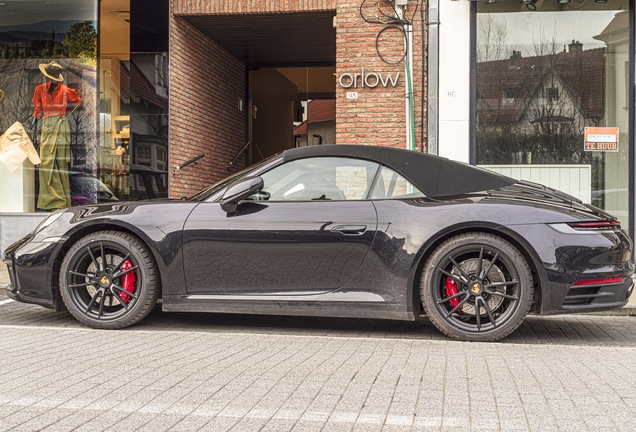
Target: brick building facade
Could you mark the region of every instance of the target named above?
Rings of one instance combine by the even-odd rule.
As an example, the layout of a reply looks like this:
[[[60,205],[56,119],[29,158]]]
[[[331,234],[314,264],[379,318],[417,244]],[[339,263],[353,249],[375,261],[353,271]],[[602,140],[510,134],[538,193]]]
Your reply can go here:
[[[335,33],[333,86],[336,102],[336,144],[360,144],[405,147],[407,131],[407,110],[405,61],[399,61],[405,50],[404,36],[396,29],[390,29],[378,37],[378,33],[386,26],[366,22],[361,15],[361,2],[348,0],[261,1],[251,2],[240,0],[213,1],[172,0],[170,7],[170,71],[171,83],[170,106],[170,166],[175,166],[201,153],[207,154],[198,164],[170,177],[170,196],[177,197],[190,194],[236,170],[227,168],[228,163],[250,139],[247,129],[250,121],[261,118],[252,111],[248,114],[236,106],[243,102],[249,107],[247,89],[249,65],[242,61],[206,34],[206,19],[213,20],[215,26],[224,25],[224,17],[230,20],[270,17],[301,25],[303,20],[312,21],[312,16],[332,14]],[[408,4],[405,15],[412,20],[414,135],[415,146],[420,152],[425,145],[424,121],[425,101],[422,5],[413,1]],[[277,129],[269,122],[268,136],[278,144],[267,152],[252,148],[247,150],[253,157],[239,157],[233,167],[238,167],[271,154],[291,147],[293,130],[288,111],[284,110],[277,115],[286,123]],[[396,85],[353,86],[345,89],[339,82],[339,76],[363,72],[368,73],[376,74],[366,82],[375,85],[379,74],[398,76]],[[293,66],[313,66],[311,59],[297,59]],[[355,89],[358,93],[358,99],[347,99],[346,94]],[[397,64],[388,64],[379,57],[378,50],[390,61]],[[324,43],[317,34],[316,45]],[[343,82],[350,85],[347,77]],[[390,2],[383,7],[392,7]]]

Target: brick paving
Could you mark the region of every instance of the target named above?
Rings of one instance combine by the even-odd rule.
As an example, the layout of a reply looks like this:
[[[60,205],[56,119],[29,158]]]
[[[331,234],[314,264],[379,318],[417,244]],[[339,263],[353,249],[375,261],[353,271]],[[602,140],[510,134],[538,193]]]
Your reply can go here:
[[[636,318],[609,316],[528,317],[526,324],[501,343],[465,343],[446,340],[425,318],[415,324],[395,321],[210,314],[167,314],[157,308],[139,325],[123,331],[98,331],[81,326],[67,313],[57,314],[39,307],[10,302],[0,305],[0,430],[91,431],[95,430],[324,431],[553,430],[569,431],[636,430]]]

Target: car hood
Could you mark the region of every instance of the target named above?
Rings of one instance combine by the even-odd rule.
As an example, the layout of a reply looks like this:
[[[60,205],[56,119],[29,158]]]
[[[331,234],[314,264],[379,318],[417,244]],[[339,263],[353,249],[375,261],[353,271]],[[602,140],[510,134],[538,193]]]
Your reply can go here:
[[[485,201],[490,202],[504,202],[508,204],[515,204],[526,205],[564,213],[579,219],[592,221],[599,220],[613,220],[617,218],[600,209],[589,204],[584,203],[577,198],[563,192],[536,183],[525,181],[520,181],[512,185],[490,190],[486,193]]]

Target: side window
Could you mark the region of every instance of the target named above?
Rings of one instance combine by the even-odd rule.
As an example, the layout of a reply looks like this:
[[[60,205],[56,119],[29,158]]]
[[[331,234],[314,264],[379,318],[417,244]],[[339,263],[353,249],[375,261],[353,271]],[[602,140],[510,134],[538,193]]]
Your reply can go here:
[[[402,176],[389,168],[383,167],[382,166],[381,171],[372,193],[371,199],[390,199],[413,198],[422,198],[426,196],[411,183]]]
[[[375,163],[357,159],[330,157],[317,157],[295,160],[279,166],[261,175],[264,182],[264,187],[262,191],[250,198],[256,200],[283,201],[338,200],[361,200],[367,197],[371,184],[379,166]]]

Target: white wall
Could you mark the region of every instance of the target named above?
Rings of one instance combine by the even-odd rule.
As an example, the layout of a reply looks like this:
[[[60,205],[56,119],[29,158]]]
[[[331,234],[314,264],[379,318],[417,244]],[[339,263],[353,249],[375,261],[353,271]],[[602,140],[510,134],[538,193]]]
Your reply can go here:
[[[469,162],[470,143],[469,139],[470,75],[470,2],[465,0],[440,0],[439,11],[440,46],[439,51],[440,58],[439,71],[439,135],[438,154],[447,158],[464,162]],[[436,73],[435,70],[428,73]]]

